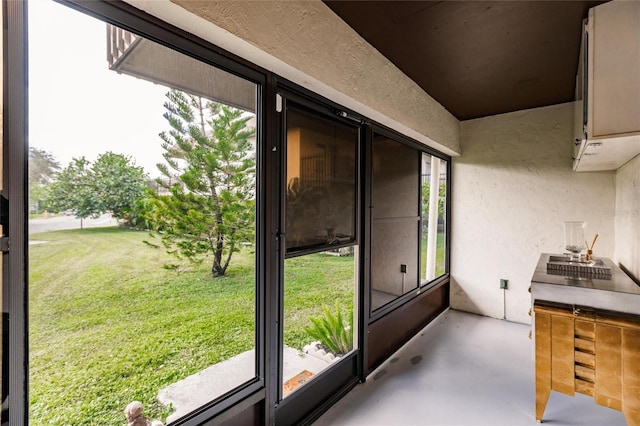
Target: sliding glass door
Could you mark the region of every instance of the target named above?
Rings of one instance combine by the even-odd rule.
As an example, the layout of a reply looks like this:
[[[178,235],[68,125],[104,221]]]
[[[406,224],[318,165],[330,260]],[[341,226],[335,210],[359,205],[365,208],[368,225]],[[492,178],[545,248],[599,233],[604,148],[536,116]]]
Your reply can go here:
[[[277,417],[284,423],[295,421],[300,405],[294,401],[301,400],[315,405],[333,393],[347,380],[355,380],[355,362],[358,346],[357,331],[359,275],[359,257],[358,206],[360,129],[358,125],[334,118],[294,103],[285,99],[282,133],[285,150],[282,190],[284,197],[284,231],[281,292],[281,321],[280,376],[282,385],[279,396],[282,401]]]

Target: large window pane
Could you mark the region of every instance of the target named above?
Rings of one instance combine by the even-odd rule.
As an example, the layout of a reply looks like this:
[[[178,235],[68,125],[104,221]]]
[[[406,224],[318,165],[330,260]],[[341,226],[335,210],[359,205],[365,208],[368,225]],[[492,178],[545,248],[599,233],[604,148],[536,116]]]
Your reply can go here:
[[[83,15],[54,2],[30,2],[29,228],[29,416],[31,425],[127,424],[123,410],[133,401],[141,401],[146,417],[171,422],[256,378],[256,245],[256,104],[258,85],[132,34]]]
[[[288,253],[307,248],[314,248],[347,243],[355,240],[356,153],[358,133],[355,129],[345,128],[331,122],[325,121],[294,110],[288,110],[287,115],[287,147],[286,244]]]
[[[420,152],[416,150],[384,136],[375,134],[373,144],[373,169],[372,196],[373,200],[371,248],[372,252],[372,279],[371,309],[375,310],[418,287],[419,207],[419,194]]]
[[[283,354],[282,397],[285,398],[311,381],[346,354],[357,348],[355,317],[357,313],[356,292],[358,281],[358,260],[357,245],[334,251],[317,253],[286,259],[284,265]]]

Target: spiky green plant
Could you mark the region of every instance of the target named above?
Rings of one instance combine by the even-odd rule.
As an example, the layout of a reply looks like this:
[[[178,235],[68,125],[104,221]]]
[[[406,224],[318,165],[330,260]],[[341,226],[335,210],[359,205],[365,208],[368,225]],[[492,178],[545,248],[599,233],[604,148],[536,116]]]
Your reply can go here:
[[[348,353],[353,347],[353,309],[350,310],[347,316],[348,325],[346,324],[340,308],[336,302],[336,312],[335,316],[326,306],[322,307],[324,315],[321,317],[310,318],[313,327],[306,327],[305,330],[312,338],[319,340],[322,345],[336,355],[342,355]]]

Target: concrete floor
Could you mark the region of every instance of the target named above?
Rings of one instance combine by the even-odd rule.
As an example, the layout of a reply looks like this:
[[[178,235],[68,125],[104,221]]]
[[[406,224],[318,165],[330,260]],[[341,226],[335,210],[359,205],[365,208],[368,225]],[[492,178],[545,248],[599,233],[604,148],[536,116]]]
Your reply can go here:
[[[534,364],[532,344],[528,337],[530,326],[449,310],[429,325],[369,376],[364,384],[360,384],[313,424],[317,426],[330,425],[390,425],[451,425],[462,426],[479,425],[504,426],[537,425],[534,416],[535,397]],[[556,426],[622,426],[627,424],[621,412],[596,405],[593,399],[579,394],[572,398],[553,391],[545,412],[544,423]]]

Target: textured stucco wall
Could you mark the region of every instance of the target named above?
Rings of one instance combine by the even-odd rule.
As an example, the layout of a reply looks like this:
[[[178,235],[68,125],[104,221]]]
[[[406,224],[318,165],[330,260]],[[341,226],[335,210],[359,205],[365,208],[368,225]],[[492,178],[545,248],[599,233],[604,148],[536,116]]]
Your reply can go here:
[[[503,291],[499,287],[500,278],[509,279],[509,288],[506,292],[506,318],[518,322],[529,323],[530,295],[527,290],[540,252],[563,252],[563,220],[583,220],[587,222],[585,237],[592,238],[597,231],[600,235],[595,248],[595,255],[610,257],[614,255],[614,219],[611,211],[615,204],[615,172],[574,173],[571,168],[572,145],[573,104],[569,103],[461,122],[461,141],[463,156],[453,159],[452,240],[451,267],[453,281],[451,296],[452,307],[498,318],[503,318]]]
[[[190,32],[349,108],[450,155],[459,155],[459,121],[349,27],[321,1],[209,1],[127,0],[132,5]]]
[[[617,170],[616,175],[616,201],[614,213],[615,217],[615,231],[616,235],[615,248],[615,259],[629,270],[636,278],[640,279],[640,156],[638,156]]]

